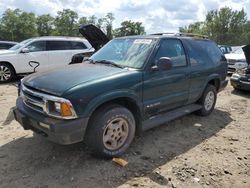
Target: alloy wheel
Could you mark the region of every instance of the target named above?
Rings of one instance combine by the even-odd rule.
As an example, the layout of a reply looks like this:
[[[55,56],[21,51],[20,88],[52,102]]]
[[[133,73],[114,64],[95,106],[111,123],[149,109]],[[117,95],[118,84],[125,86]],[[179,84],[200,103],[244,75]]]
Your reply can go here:
[[[10,79],[11,77],[11,72],[9,68],[3,65],[0,65],[0,81],[6,81]]]
[[[121,118],[116,118],[112,120],[106,127],[103,134],[103,143],[106,148],[110,150],[116,150],[120,148],[126,141],[128,137],[129,133],[129,127],[128,123],[125,119]]]
[[[205,99],[205,101],[204,106],[207,111],[211,110],[214,104],[215,99],[215,95],[214,92],[210,91],[209,91],[206,96]]]

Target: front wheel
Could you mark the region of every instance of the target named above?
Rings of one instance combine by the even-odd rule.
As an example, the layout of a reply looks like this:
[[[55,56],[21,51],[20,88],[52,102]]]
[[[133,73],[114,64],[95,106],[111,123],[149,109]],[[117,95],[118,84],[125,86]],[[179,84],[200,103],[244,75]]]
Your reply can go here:
[[[86,134],[86,138],[87,146],[89,146],[92,151],[94,155],[105,157],[114,157],[123,154],[130,145],[134,137],[135,133],[135,120],[133,115],[128,109],[116,104],[112,104],[104,107],[98,110],[93,116],[90,121]]]
[[[9,64],[5,63],[0,63],[0,83],[4,83],[8,82],[12,80],[14,76],[14,71],[13,69]]]
[[[215,106],[217,98],[217,93],[216,88],[212,85],[209,84],[204,91],[203,94],[198,102],[201,106],[202,104],[202,108],[198,111],[197,112],[198,115],[205,116],[210,115],[213,110]]]

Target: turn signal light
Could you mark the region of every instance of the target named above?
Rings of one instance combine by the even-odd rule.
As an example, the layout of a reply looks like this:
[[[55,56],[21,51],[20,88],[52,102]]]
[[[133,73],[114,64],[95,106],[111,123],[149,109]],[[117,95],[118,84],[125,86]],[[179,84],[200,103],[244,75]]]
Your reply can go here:
[[[71,109],[71,105],[67,103],[61,103],[61,115],[65,117],[70,116],[72,116],[73,115]]]

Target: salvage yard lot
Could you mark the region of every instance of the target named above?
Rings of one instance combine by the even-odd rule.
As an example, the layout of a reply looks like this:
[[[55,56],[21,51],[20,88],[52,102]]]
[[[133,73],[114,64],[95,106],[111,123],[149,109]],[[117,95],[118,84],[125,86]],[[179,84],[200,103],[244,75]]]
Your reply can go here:
[[[63,146],[52,143],[41,137],[33,134],[31,131],[24,131],[20,125],[14,120],[11,110],[15,105],[15,100],[17,96],[17,90],[13,83],[11,84],[0,85],[0,187],[117,187],[227,187],[250,187],[250,93],[234,91],[230,85],[219,94],[216,108],[210,116],[206,117],[200,117],[193,114],[184,117],[152,130],[145,132],[140,136],[136,137],[132,145],[122,157],[129,162],[127,166],[123,167],[118,166],[110,160],[97,159],[91,156],[86,148],[82,143],[67,146]]]

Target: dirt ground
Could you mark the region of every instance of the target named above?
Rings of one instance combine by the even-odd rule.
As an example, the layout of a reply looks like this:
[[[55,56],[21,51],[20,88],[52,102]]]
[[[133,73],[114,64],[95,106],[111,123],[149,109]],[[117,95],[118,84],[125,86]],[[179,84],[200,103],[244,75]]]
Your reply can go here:
[[[31,131],[24,131],[20,125],[14,120],[11,110],[15,105],[15,100],[17,96],[17,88],[12,84],[0,85],[0,187],[34,187],[38,188],[53,187],[71,187],[75,188],[80,187],[88,187],[92,188],[101,187],[120,187],[124,188],[131,187],[182,187],[186,188],[201,187],[250,188],[250,93],[239,92],[234,91],[232,87],[228,86],[224,91],[219,94],[216,108],[212,114],[208,117],[200,117],[193,114],[186,116],[154,129],[143,133],[140,137],[136,137],[131,147],[122,157],[130,163],[125,167],[120,167],[110,160],[97,159],[91,156],[86,147],[81,143],[68,146],[63,146],[52,143],[41,137],[33,134]]]

